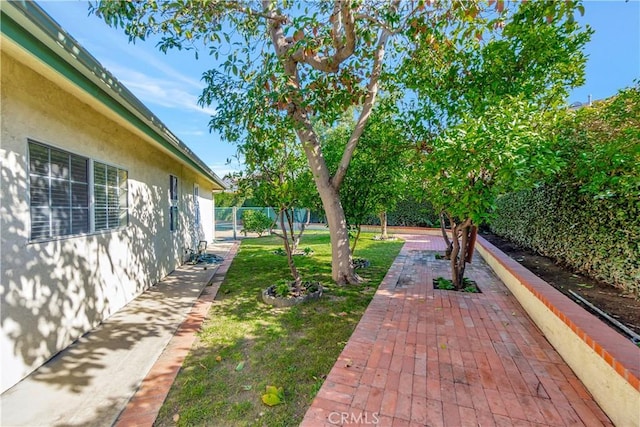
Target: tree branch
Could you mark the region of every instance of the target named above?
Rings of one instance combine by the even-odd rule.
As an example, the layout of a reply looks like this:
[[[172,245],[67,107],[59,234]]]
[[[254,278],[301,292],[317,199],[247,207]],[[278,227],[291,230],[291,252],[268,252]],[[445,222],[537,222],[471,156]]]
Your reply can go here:
[[[382,22],[375,18],[367,14],[360,13],[355,15],[355,19],[368,21],[385,30],[391,34],[392,34],[396,33],[390,28]]]
[[[265,18],[272,21],[269,26],[269,30],[272,41],[274,45],[277,56],[281,58],[285,57],[291,43],[286,40],[282,26],[282,24],[287,21],[278,19],[278,16],[272,7],[273,2],[270,0],[262,0],[263,14]]]
[[[374,57],[374,61],[370,80],[367,86],[367,94],[364,102],[362,111],[357,121],[353,132],[349,139],[339,165],[334,176],[331,181],[333,187],[337,190],[340,188],[346,174],[349,164],[354,153],[358,142],[363,133],[367,122],[371,114],[379,88],[379,79],[381,74],[386,45],[386,43],[391,34],[382,28],[378,41]]]
[[[230,8],[235,10],[238,12],[243,13],[250,16],[255,16],[264,18],[268,20],[272,20],[284,24],[290,20],[285,16],[274,13],[267,13],[256,10],[248,6],[244,7],[245,3],[243,2],[230,2],[227,3]],[[264,6],[265,2],[263,2],[263,10],[268,10]]]
[[[332,23],[332,39],[335,52],[332,56],[322,56],[315,52],[310,54],[304,49],[300,48],[291,54],[291,58],[298,62],[303,62],[309,65],[316,70],[331,73],[338,72],[340,64],[348,58],[354,53],[356,44],[355,22],[350,3],[346,1],[335,0],[334,5],[334,10],[330,19]],[[289,40],[290,47],[293,44],[293,40]]]

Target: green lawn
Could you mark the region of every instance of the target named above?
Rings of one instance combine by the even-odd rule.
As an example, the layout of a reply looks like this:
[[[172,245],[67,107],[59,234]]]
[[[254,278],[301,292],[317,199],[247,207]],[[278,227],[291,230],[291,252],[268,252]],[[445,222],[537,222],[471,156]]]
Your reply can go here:
[[[369,259],[372,266],[358,272],[366,281],[360,285],[337,286],[331,283],[329,233],[320,231],[305,233],[300,248],[311,247],[315,253],[309,257],[295,257],[304,280],[319,280],[327,286],[321,300],[286,309],[275,309],[258,300],[262,289],[289,275],[285,257],[271,253],[282,244],[278,237],[266,237],[244,240],[220,290],[197,342],[184,364],[160,412],[155,425],[267,426],[297,426],[354,329],[381,281],[402,246],[402,241],[373,241],[373,234],[363,234],[355,255]],[[284,388],[285,403],[271,408],[263,404],[261,398],[267,384]]]

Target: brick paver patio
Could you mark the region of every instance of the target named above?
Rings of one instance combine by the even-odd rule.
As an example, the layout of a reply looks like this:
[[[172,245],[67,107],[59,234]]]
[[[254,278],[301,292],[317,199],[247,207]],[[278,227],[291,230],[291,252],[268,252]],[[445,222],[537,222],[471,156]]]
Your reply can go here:
[[[432,278],[449,275],[449,261],[435,260],[434,253],[444,251],[444,242],[437,236],[404,236],[406,243],[378,290],[356,329],[314,400],[301,425],[308,427],[344,425],[409,426],[596,426],[612,425],[580,381],[543,336],[508,290],[477,254],[465,275],[476,281],[483,293],[471,294],[433,289]]]

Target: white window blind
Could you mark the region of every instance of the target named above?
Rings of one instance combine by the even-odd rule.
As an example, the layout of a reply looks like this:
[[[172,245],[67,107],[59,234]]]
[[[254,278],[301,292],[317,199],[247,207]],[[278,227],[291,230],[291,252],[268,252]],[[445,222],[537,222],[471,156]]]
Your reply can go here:
[[[31,239],[35,240],[52,238],[89,232],[89,183],[88,169],[89,159],[84,157],[38,143],[29,140],[29,157],[31,232]]]
[[[94,222],[96,231],[112,229],[127,225],[128,223],[128,171],[99,162],[94,162],[93,170],[94,174]]]

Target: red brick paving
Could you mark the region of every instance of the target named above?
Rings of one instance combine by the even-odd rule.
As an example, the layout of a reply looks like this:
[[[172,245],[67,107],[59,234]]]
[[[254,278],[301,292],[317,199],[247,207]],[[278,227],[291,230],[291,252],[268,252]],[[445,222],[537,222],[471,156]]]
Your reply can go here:
[[[467,269],[467,276],[477,282],[483,291],[480,295],[434,290],[431,284],[434,277],[448,275],[448,262],[434,260],[433,251],[444,251],[444,244],[440,236],[405,236],[406,242],[304,418],[301,427],[346,425],[409,426],[599,426],[611,424],[586,389],[542,335],[507,289],[478,255]]]

